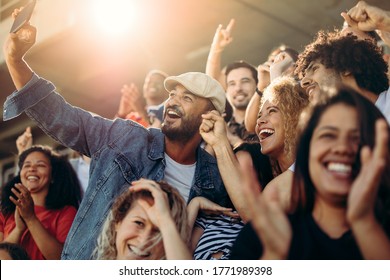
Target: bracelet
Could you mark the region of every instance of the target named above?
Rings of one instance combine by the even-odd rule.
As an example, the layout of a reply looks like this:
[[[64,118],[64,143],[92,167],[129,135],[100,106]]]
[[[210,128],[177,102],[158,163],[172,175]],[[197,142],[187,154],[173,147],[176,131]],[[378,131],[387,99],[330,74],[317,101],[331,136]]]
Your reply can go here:
[[[255,91],[261,98],[263,94],[262,91],[260,91],[256,86],[256,89]]]

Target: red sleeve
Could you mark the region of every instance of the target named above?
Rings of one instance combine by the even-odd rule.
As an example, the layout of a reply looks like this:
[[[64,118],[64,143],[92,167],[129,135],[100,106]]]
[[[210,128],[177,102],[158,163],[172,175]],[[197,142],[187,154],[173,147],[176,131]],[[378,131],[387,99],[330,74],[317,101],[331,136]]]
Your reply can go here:
[[[76,208],[72,206],[65,206],[62,210],[59,216],[57,221],[56,238],[59,242],[64,243],[71,226],[77,212]]]

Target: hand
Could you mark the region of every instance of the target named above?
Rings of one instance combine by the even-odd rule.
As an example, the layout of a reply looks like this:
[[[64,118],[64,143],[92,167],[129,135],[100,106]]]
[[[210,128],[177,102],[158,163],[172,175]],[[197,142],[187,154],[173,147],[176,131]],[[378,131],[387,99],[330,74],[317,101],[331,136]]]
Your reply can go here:
[[[20,61],[31,47],[35,44],[36,38],[36,28],[32,26],[27,22],[18,32],[14,33],[9,33],[3,46],[4,55],[7,60]],[[22,9],[15,9],[12,15],[13,19],[17,16]]]
[[[34,209],[34,202],[28,189],[20,183],[16,183],[14,188],[10,189],[16,197],[17,199],[11,196],[9,197],[12,202],[16,205],[16,209],[20,215],[21,217],[26,223],[31,220],[36,218],[35,212]]]
[[[389,130],[387,122],[382,119],[376,121],[375,128],[375,145],[372,151],[367,145],[363,147],[360,154],[361,160],[361,169],[358,175],[352,185],[351,190],[348,196],[347,211],[347,218],[351,225],[356,222],[374,218],[374,206],[378,195],[378,191],[383,171],[389,159],[388,142],[389,144]]]
[[[261,91],[263,91],[270,83],[270,68],[271,62],[268,61],[264,63],[259,65],[257,71],[258,69],[258,81],[257,88]]]
[[[215,52],[219,52],[223,51],[226,46],[230,44],[233,40],[232,36],[231,38],[231,33],[235,23],[235,19],[231,19],[229,23],[226,28],[224,30],[221,24],[217,27],[217,29],[213,39],[212,46],[212,50]]]
[[[202,115],[203,120],[200,126],[199,130],[201,135],[204,140],[212,147],[217,144],[222,143],[227,140],[227,133],[226,124],[223,118],[217,111],[214,110],[210,112]]]
[[[370,5],[363,1],[359,1],[356,6],[352,8],[346,13],[342,13],[341,15],[344,19],[350,26],[355,27],[363,31],[372,31],[376,29],[381,30],[385,30],[390,31],[390,13],[383,10],[374,6],[370,6]]]
[[[16,224],[15,228],[21,233],[23,233],[25,231],[27,227],[24,221],[20,215],[20,214],[17,208],[16,208],[14,213],[15,223]]]
[[[275,58],[273,62],[270,66],[270,80],[272,81],[278,77],[283,76],[281,75],[289,74],[289,72],[293,72],[293,70],[289,71],[290,68],[294,66],[294,62],[290,55],[289,54],[285,52],[280,52]]]
[[[19,155],[27,149],[31,147],[33,143],[33,138],[30,127],[27,127],[23,134],[22,134],[17,138],[16,143],[17,148],[18,152]]]
[[[123,86],[121,90],[122,95],[121,98],[119,106],[117,115],[121,117],[125,117],[126,116],[131,112],[138,112],[142,117],[145,110],[146,104],[146,102],[136,86],[132,83],[130,86],[126,85]]]
[[[132,182],[130,189],[130,191],[134,192],[145,191],[145,190],[150,192],[154,200],[152,204],[148,201],[144,199],[138,200],[139,205],[144,209],[152,223],[158,228],[161,229],[161,227],[165,225],[167,220],[172,220],[167,194],[163,191],[158,183],[152,180],[140,179],[140,180]]]
[[[191,200],[192,204],[196,203],[198,209],[207,215],[225,215],[236,219],[240,218],[239,214],[236,212],[234,212],[232,208],[229,208],[223,207],[215,203],[204,197],[198,196]]]
[[[245,188],[244,191],[247,192],[248,200],[250,207],[252,220],[251,221],[253,227],[263,245],[263,252],[262,259],[287,259],[292,237],[292,231],[290,223],[280,203],[278,193],[275,188],[269,196],[265,197],[260,193],[255,193],[251,188]]]

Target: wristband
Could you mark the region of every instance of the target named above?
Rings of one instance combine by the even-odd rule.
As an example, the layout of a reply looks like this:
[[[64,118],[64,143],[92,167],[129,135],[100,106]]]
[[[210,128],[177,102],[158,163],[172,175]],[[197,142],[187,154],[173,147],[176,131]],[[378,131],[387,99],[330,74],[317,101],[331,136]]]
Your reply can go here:
[[[255,91],[261,98],[263,94],[262,91],[260,91],[256,86],[256,89]]]

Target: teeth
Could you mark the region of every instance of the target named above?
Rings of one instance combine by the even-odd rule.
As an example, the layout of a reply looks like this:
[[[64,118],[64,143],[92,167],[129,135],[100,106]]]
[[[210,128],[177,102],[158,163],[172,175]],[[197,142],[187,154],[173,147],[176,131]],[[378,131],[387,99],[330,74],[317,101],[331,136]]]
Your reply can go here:
[[[352,166],[348,164],[338,163],[331,162],[333,163],[329,163],[327,168],[328,168],[329,171],[332,171],[344,173],[350,173],[352,170]]]
[[[33,176],[31,175],[26,178],[29,180],[38,180],[38,177],[37,176]]]
[[[274,130],[268,129],[262,129],[260,132],[260,134],[267,133],[267,134],[271,134],[271,136],[274,132]]]
[[[180,117],[180,116],[176,111],[172,110],[168,110],[167,113],[170,115],[172,115]]]
[[[138,248],[134,246],[128,245],[129,250],[133,252],[132,253],[139,257],[147,257],[151,254],[148,252],[144,252]]]

